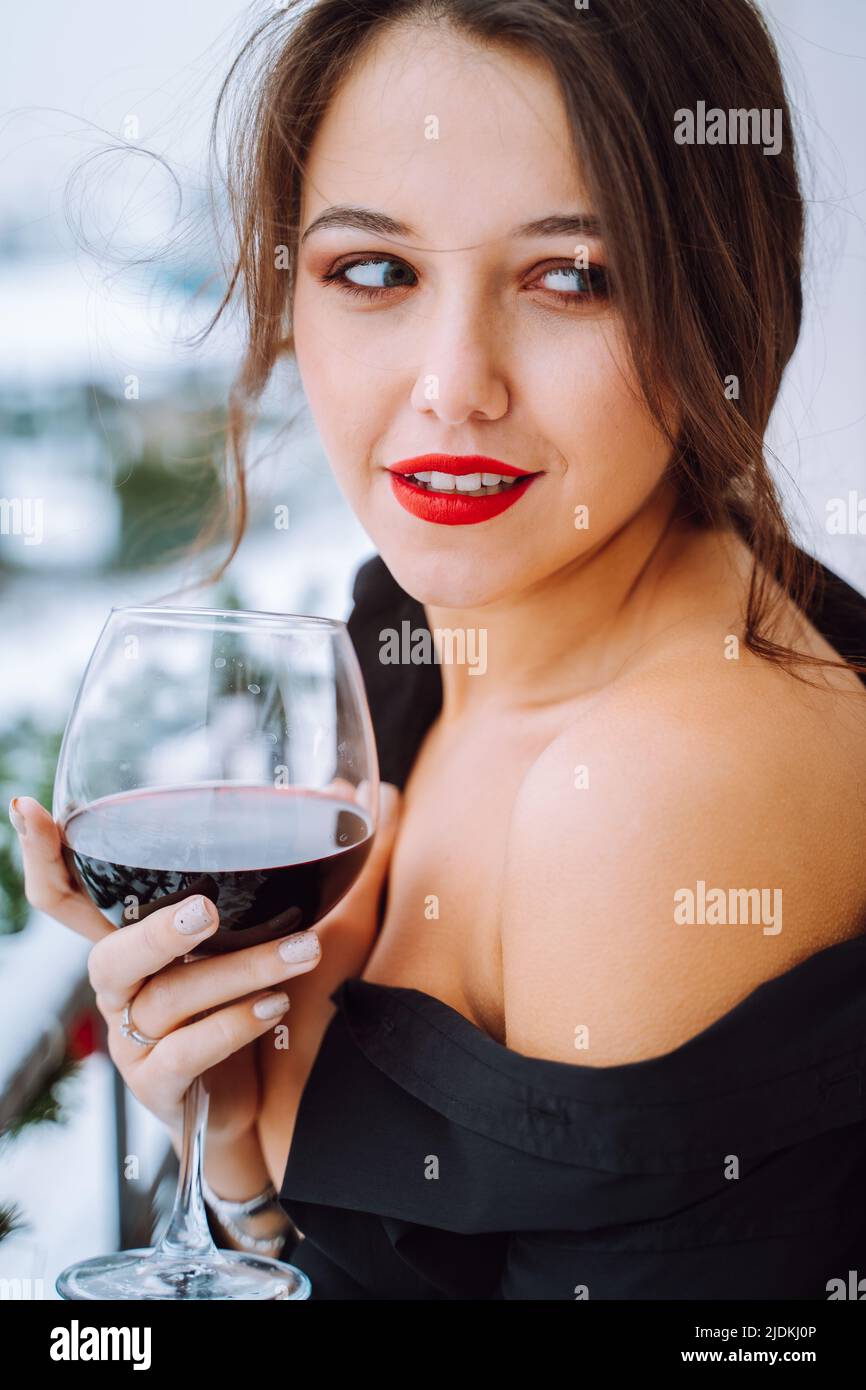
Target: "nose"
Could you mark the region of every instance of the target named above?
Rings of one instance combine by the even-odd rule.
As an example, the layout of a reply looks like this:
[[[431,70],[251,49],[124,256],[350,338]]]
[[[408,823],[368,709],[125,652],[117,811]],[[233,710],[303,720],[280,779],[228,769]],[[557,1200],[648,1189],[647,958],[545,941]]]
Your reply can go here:
[[[501,353],[503,334],[497,330],[494,311],[477,293],[471,296],[463,289],[460,294],[439,307],[431,320],[421,356],[421,363],[411,392],[411,404],[418,413],[433,415],[445,424],[456,426],[475,417],[498,420],[508,411],[509,395]]]

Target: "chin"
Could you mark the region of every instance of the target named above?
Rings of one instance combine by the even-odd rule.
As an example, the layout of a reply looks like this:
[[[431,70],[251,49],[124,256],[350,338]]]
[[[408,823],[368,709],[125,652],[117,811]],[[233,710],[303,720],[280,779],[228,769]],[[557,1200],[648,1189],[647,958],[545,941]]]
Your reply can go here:
[[[468,562],[463,558],[457,564],[452,557],[433,555],[426,559],[384,546],[380,550],[381,557],[398,584],[412,597],[424,605],[460,610],[483,607],[501,598],[516,587],[515,569],[512,565],[500,576],[486,574],[482,579],[478,573],[478,563]]]

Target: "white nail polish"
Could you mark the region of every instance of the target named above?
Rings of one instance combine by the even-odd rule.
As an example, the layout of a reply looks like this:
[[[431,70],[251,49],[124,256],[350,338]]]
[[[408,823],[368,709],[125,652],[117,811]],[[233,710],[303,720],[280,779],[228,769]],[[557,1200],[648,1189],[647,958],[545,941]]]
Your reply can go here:
[[[211,923],[211,915],[205,900],[201,895],[182,905],[174,914],[174,925],[181,934],[191,935],[202,931]]]
[[[284,1013],[289,1008],[289,1000],[285,992],[267,996],[257,1001],[253,1007],[253,1012],[258,1018],[265,1019],[276,1017]]]
[[[278,952],[284,961],[294,963],[312,959],[318,955],[320,947],[317,935],[312,931],[308,931],[285,938],[278,946]]]

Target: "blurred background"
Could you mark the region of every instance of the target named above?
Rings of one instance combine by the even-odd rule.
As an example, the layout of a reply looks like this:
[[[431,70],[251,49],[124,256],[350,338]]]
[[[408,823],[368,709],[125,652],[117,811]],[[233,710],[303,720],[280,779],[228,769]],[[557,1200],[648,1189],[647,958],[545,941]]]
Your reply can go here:
[[[49,806],[59,740],[83,667],[111,606],[152,602],[206,574],[227,549],[223,539],[191,557],[189,547],[219,496],[227,395],[240,350],[239,327],[228,319],[199,347],[190,341],[218,304],[222,288],[206,161],[209,123],[218,87],[254,15],[274,8],[219,0],[153,1],[145,7],[46,0],[9,14],[0,71],[0,584],[3,624],[0,712],[0,790],[6,798],[25,791]],[[0,1279],[11,1296],[54,1298],[55,1275],[68,1263],[118,1246],[148,1244],[173,1182],[173,1154],[161,1129],[120,1087],[102,1046],[101,1021],[91,1008],[86,972],[87,944],[27,906],[15,837],[5,815],[0,820]],[[866,13],[861,0],[775,0],[765,5],[781,50],[799,127],[810,216],[805,330],[775,415],[769,442],[799,543],[866,593],[866,139]],[[252,520],[228,574],[215,586],[189,588],[175,602],[348,616],[352,575],[372,548],[334,484],[290,366],[269,387],[251,448]]]

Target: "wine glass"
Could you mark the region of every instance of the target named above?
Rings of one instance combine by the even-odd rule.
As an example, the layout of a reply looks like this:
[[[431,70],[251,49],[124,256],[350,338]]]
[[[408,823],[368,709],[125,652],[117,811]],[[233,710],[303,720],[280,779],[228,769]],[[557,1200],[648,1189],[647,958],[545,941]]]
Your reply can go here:
[[[324,618],[205,608],[133,606],[112,608],[88,663],[64,734],[55,781],[53,815],[60,828],[64,859],[73,878],[118,928],[198,892],[216,902],[219,929],[186,957],[196,959],[271,940],[314,925],[346,894],[365,864],[376,828],[379,778],[374,735],[359,665],[345,623]],[[270,1257],[216,1248],[208,1227],[200,1183],[208,1097],[199,1077],[184,1098],[184,1138],[176,1198],[167,1230],[156,1248],[123,1251],[73,1264],[58,1276],[57,1291],[66,1299],[304,1299],[311,1295],[306,1274]]]

